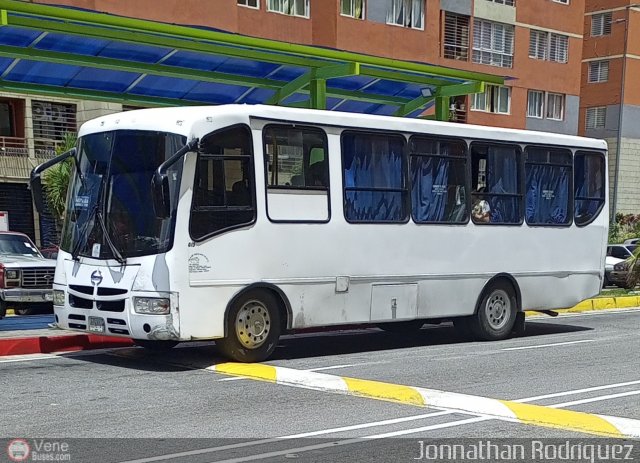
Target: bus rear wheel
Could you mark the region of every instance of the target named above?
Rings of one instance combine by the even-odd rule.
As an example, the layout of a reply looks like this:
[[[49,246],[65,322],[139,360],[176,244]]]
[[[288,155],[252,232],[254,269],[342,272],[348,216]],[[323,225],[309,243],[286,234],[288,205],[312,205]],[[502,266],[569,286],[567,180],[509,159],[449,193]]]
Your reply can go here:
[[[473,335],[476,339],[485,341],[506,339],[510,335],[515,323],[518,310],[516,298],[513,287],[509,282],[503,280],[492,283],[488,286],[482,294],[477,313],[467,319],[468,326]]]
[[[235,300],[227,316],[226,337],[215,341],[223,355],[235,361],[249,363],[262,361],[268,358],[275,349],[280,335],[280,318],[278,301],[272,293],[262,290],[253,290],[242,295]]]

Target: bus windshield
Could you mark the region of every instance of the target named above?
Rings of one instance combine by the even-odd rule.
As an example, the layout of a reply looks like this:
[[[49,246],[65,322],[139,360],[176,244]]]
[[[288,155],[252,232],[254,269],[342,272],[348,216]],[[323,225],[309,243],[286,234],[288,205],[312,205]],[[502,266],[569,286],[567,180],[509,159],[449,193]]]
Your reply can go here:
[[[172,247],[175,218],[182,167],[182,163],[175,163],[168,171],[171,196],[171,216],[165,220],[156,218],[153,206],[151,183],[153,175],[158,166],[186,144],[186,137],[175,134],[152,131],[121,130],[96,133],[81,137],[78,142],[77,169],[70,186],[61,242],[61,248],[76,257],[81,256],[103,259],[115,258],[121,260],[126,258],[167,252]]]

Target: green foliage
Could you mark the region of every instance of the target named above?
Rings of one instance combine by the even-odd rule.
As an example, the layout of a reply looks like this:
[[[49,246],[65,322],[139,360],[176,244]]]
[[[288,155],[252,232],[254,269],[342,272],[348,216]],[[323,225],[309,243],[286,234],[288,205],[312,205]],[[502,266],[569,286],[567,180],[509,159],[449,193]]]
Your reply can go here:
[[[627,239],[640,237],[640,215],[618,213],[613,224],[610,225],[609,230],[609,243],[614,244],[622,243]]]
[[[64,216],[68,186],[70,181],[72,169],[74,168],[74,159],[69,158],[64,161],[55,165],[43,172],[42,179],[43,187],[45,198],[49,205],[56,219],[61,221]],[[78,136],[74,133],[66,133],[62,142],[56,148],[56,155],[59,155],[69,150],[75,146]]]

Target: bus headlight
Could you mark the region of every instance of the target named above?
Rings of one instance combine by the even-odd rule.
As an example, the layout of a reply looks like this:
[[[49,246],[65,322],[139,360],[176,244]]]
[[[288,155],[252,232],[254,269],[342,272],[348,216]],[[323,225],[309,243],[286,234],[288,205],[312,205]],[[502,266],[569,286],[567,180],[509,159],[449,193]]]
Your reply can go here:
[[[134,297],[134,309],[136,313],[143,314],[161,315],[165,315],[170,313],[170,306],[171,306],[169,298],[158,298],[138,297]]]
[[[65,303],[65,292],[62,290],[53,290],[53,304],[59,306],[63,306]]]

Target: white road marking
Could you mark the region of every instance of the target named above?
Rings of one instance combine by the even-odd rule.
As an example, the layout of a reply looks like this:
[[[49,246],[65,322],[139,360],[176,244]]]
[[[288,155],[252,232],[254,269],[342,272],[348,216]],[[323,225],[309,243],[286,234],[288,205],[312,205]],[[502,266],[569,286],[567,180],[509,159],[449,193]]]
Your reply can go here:
[[[560,397],[568,395],[573,395],[603,390],[640,384],[640,380],[626,382],[592,387],[581,389],[565,391],[565,392],[552,393],[533,397],[527,399],[523,399],[513,400],[513,402],[523,402],[536,401],[545,399],[550,398]]]
[[[547,406],[553,408],[561,408],[588,403],[617,398],[635,395],[640,395],[640,390],[636,390],[634,391],[629,391],[620,393],[601,396],[590,398],[581,399],[569,402],[552,405]]]
[[[437,412],[364,423],[336,428],[332,428],[259,440],[183,452],[122,462],[120,463],[149,463],[188,456],[198,455],[261,445],[292,439],[313,437],[336,433],[389,425],[455,414],[469,414],[463,412],[448,410],[441,410]],[[340,442],[356,443],[366,439],[376,439],[388,437],[393,437],[449,427],[460,426],[468,424],[492,420],[496,418],[484,416],[476,416],[471,418],[433,425],[407,429],[369,436],[365,436]],[[541,396],[536,396],[514,400],[514,402],[527,403],[545,398],[576,394],[609,388],[626,386],[640,383],[640,381],[635,381],[575,390]],[[601,401],[624,396],[640,394],[640,391],[632,391],[623,393],[608,395],[549,405],[550,408],[559,408],[586,403]],[[311,450],[335,446],[335,443],[326,443],[324,447],[312,446],[295,449],[289,449],[282,454],[292,453],[304,449]],[[267,458],[269,454],[261,454],[259,458]],[[251,460],[239,460],[224,460],[227,462]],[[509,420],[505,419],[500,421],[516,422],[516,420]],[[252,457],[247,458],[256,459]]]
[[[308,369],[303,369],[299,371],[314,372],[328,370],[347,368],[357,366],[362,366],[367,364],[363,363],[361,364],[350,364],[330,366],[316,368]],[[223,378],[216,381],[222,382],[233,381],[244,380],[248,379],[244,377],[231,377],[227,378]]]
[[[586,339],[584,340],[570,341],[564,342],[547,344],[516,347],[506,348],[500,350],[504,351],[525,350],[530,349],[542,348],[559,346],[577,344],[581,343],[596,342],[592,339]]]
[[[243,457],[224,460],[219,460],[211,463],[237,463],[258,460],[291,454],[317,450],[330,447],[333,448],[340,446],[354,444],[362,444],[364,440],[378,440],[383,438],[416,433],[426,431],[439,429],[484,421],[491,418],[479,417],[467,419],[433,425],[412,429],[383,434],[373,435],[319,444],[270,452]]]

